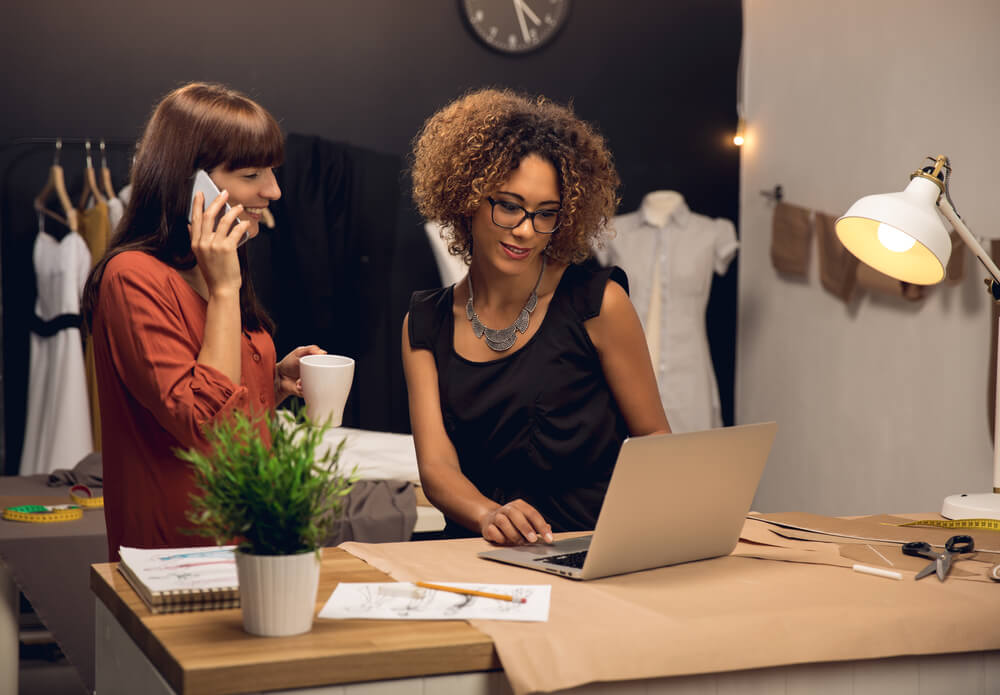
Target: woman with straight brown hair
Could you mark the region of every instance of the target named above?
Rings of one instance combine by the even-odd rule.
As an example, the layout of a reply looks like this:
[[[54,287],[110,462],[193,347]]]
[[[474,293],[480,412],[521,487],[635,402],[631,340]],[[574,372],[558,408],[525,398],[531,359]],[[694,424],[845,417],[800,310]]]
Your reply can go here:
[[[277,122],[266,110],[242,94],[216,84],[191,83],[167,94],[156,107],[139,142],[131,176],[131,198],[106,254],[95,266],[84,289],[83,312],[93,337],[102,426],[105,510],[110,559],[117,560],[119,546],[150,548],[192,545],[208,541],[185,533],[190,495],[195,491],[190,467],[175,456],[175,450],[205,445],[202,427],[236,410],[259,416],[292,394],[300,394],[299,358],[325,352],[315,345],[297,348],[277,364],[271,334],[274,327],[253,293],[242,238],[255,236],[266,206],[281,195],[272,168],[283,161],[284,141]],[[192,201],[194,174],[202,168],[223,193],[206,207],[200,191]]]

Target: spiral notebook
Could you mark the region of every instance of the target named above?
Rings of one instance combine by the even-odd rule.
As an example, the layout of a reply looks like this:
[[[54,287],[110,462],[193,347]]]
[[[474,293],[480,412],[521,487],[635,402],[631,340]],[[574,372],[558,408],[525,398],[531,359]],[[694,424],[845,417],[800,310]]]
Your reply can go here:
[[[121,546],[119,570],[153,614],[237,608],[240,604],[234,546],[221,546],[163,549],[138,549]]]

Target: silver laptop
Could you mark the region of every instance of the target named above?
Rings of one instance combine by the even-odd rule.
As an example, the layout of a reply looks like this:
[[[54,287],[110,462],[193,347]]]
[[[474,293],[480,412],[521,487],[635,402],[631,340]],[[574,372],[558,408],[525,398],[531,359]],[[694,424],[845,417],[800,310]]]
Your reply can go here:
[[[730,554],[735,547],[765,466],[778,427],[770,422],[695,432],[629,438],[623,443],[594,532],[590,535],[558,541],[551,545],[539,543],[478,553],[480,557],[582,580],[605,577]]]

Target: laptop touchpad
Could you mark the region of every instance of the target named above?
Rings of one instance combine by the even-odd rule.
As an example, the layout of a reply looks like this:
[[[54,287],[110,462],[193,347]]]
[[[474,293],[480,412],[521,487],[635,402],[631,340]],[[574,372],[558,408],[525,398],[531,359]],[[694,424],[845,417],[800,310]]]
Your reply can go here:
[[[592,536],[588,535],[579,537],[557,541],[551,545],[542,543],[518,546],[516,550],[521,553],[541,558],[550,556],[582,551],[588,549],[591,541]]]

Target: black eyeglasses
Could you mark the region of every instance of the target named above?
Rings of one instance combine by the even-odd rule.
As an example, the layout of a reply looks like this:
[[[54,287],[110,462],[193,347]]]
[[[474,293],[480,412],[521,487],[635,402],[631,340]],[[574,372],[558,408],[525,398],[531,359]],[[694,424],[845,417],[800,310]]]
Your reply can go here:
[[[512,202],[503,200],[496,200],[491,197],[487,197],[487,201],[491,204],[493,223],[505,229],[514,229],[521,225],[526,218],[530,218],[534,232],[541,234],[552,234],[557,230],[561,222],[559,210],[545,209],[529,212],[522,206]]]

